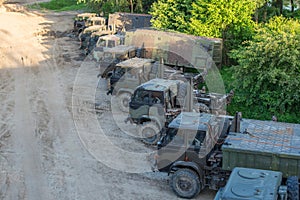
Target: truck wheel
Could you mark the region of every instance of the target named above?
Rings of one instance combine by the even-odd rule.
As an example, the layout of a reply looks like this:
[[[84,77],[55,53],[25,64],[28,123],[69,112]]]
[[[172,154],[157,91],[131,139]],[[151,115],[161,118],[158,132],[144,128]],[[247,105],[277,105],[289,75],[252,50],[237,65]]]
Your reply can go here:
[[[290,200],[299,200],[299,186],[298,177],[296,176],[291,176],[287,178],[287,184],[286,182],[287,187],[288,197],[287,199]]]
[[[126,92],[124,93],[122,93],[117,96],[117,99],[119,107],[122,112],[127,112],[128,114],[129,110],[129,103],[131,99],[131,94],[130,94]]]
[[[172,189],[176,194],[178,196],[184,198],[192,198],[196,196],[200,192],[201,184],[199,177],[193,170],[184,168],[183,169],[179,169],[179,170],[175,172],[171,178],[171,180],[170,184]]]
[[[140,126],[139,132],[140,132],[142,138],[142,142],[149,145],[153,145],[157,144],[160,135],[159,134],[160,131],[158,126],[153,122],[147,122]]]
[[[199,112],[210,113],[209,107],[206,105],[202,103],[199,103],[198,107],[199,105]]]

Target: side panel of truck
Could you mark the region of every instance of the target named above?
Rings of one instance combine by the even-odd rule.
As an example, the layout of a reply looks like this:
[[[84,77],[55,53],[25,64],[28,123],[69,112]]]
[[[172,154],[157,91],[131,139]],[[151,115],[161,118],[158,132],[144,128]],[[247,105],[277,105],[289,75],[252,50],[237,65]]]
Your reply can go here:
[[[223,154],[223,166],[222,166],[224,170],[233,170],[234,167],[242,167],[262,169],[277,171],[283,172],[283,177],[294,176],[298,176],[300,179],[300,137],[289,133],[271,134],[265,134],[261,133],[259,134],[235,133],[228,136],[222,148]]]
[[[149,29],[135,29],[137,30],[128,31],[126,32],[125,41],[126,45],[133,45],[139,48],[143,48],[145,51],[143,52],[145,57],[156,59],[160,57],[164,57],[164,63],[167,64],[176,66],[193,67],[200,69],[209,68],[213,62],[218,66],[220,66],[222,59],[222,40],[217,38],[207,38],[198,36],[194,36],[180,33],[161,31]]]

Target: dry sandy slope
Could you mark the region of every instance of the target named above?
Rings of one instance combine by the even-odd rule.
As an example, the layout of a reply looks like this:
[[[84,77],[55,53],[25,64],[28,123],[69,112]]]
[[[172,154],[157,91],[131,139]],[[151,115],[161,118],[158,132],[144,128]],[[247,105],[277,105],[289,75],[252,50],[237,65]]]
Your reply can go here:
[[[8,12],[0,8],[0,100],[1,104],[0,111],[0,199],[26,199],[30,200],[67,199],[177,199],[169,188],[166,177],[156,173],[129,173],[107,166],[105,162],[100,162],[97,153],[103,149],[98,149],[97,145],[101,143],[97,134],[89,135],[79,134],[74,123],[77,119],[72,111],[80,109],[82,101],[77,101],[72,109],[72,94],[76,76],[79,69],[91,69],[81,74],[87,82],[82,84],[95,89],[97,70],[95,63],[80,60],[79,44],[76,40],[69,37],[59,37],[61,32],[69,31],[72,27],[72,17],[76,14],[71,12],[55,13]],[[103,133],[112,141],[116,141],[121,149],[130,151],[148,152],[153,151],[133,138],[122,135],[122,129],[115,124],[121,121],[110,117],[110,99],[102,97],[100,93],[100,100],[105,108],[98,116],[99,123],[102,127]],[[197,198],[199,199],[213,199],[214,193],[206,191]],[[150,169],[145,157],[139,166],[135,166],[137,170]],[[79,118],[94,117],[94,113],[86,112],[77,112]],[[112,157],[105,157],[109,163],[114,163],[120,156],[111,154]],[[104,85],[103,80],[100,84]],[[90,139],[95,136],[94,140]]]

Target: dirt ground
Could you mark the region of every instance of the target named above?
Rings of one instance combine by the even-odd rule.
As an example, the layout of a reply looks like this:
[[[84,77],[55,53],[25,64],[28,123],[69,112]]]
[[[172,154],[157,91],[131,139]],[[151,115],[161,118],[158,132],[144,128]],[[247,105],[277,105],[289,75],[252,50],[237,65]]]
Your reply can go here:
[[[98,71],[97,64],[89,58],[84,59],[79,48],[79,43],[71,32],[75,12],[42,12],[25,10],[22,4],[31,2],[21,0],[19,4],[0,6],[0,103],[0,199],[11,200],[19,199],[36,200],[70,199],[74,200],[111,199],[177,199],[176,195],[172,192],[168,185],[168,178],[165,174],[151,172],[150,165],[153,148],[142,144],[133,134],[135,127],[123,122],[126,116],[114,108],[115,100],[105,94],[106,86],[105,80],[97,78]],[[212,200],[216,192],[205,190],[196,199]],[[95,102],[99,105],[100,111],[96,113],[93,106]]]

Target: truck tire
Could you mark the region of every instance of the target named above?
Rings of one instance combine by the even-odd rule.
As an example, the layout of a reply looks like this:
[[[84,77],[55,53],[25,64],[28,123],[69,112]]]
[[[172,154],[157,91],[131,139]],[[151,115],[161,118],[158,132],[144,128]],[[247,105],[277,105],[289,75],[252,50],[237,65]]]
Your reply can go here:
[[[158,126],[155,122],[147,122],[140,126],[139,131],[140,134],[142,138],[142,142],[148,145],[156,145],[159,140],[160,136],[159,131],[160,133],[160,130]]]
[[[198,104],[199,110],[199,112],[204,113],[210,113],[210,110],[208,106],[202,103],[200,103]]]
[[[120,109],[123,112],[127,112],[128,114],[129,110],[129,103],[131,99],[131,94],[126,92],[122,93],[118,95],[117,96],[118,105]]]
[[[184,168],[182,169],[180,169],[177,171],[172,175],[170,185],[172,189],[176,195],[182,198],[192,198],[199,194],[201,186],[201,183],[198,175],[197,174],[197,173],[190,169]]]
[[[296,176],[291,176],[287,178],[287,183],[286,181],[288,196],[288,198],[286,199],[291,200],[299,200],[299,186],[298,177]]]

